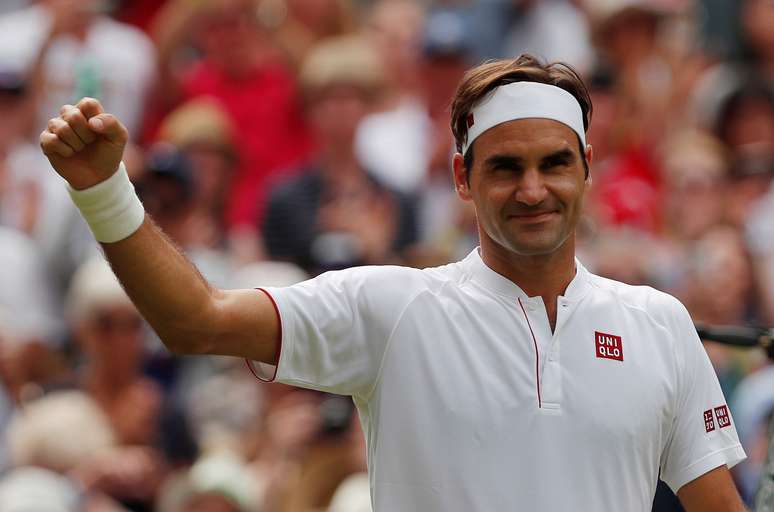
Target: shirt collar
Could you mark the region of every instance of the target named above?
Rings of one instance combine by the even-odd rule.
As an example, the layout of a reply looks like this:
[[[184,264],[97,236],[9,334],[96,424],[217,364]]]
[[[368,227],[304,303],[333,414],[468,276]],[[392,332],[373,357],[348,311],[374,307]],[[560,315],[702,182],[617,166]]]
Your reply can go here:
[[[528,295],[515,283],[495,271],[486,265],[480,255],[480,248],[477,247],[462,261],[471,279],[489,291],[514,299],[531,299]],[[588,270],[575,257],[576,274],[568,286],[562,298],[569,301],[580,300],[585,294],[589,287],[588,278]]]

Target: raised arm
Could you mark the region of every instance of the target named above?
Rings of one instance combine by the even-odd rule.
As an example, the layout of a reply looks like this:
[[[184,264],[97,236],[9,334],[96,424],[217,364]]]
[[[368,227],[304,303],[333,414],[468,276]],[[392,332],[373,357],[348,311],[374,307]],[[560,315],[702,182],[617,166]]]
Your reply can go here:
[[[270,363],[276,363],[276,349],[280,328],[274,307],[267,295],[254,290],[220,290],[209,285],[197,270],[146,215],[139,228],[120,240],[102,244],[106,255],[116,275],[139,310],[171,351],[183,354],[214,354],[238,356]],[[117,118],[105,112],[97,100],[86,98],[74,106],[64,105],[58,117],[51,119],[47,128],[40,136],[42,149],[57,172],[76,190],[95,191],[94,186],[104,182],[117,172],[129,134]],[[121,214],[117,214],[115,222],[122,222]],[[92,218],[101,212],[90,212]]]

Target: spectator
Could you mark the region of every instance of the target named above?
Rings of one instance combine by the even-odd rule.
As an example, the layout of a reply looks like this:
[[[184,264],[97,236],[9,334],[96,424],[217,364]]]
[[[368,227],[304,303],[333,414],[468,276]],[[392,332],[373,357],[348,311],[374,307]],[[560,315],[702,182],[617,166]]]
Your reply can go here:
[[[568,62],[582,71],[587,71],[592,64],[593,53],[590,42],[589,22],[573,1],[563,0],[492,0],[472,3],[469,9],[471,39],[475,45],[475,57],[477,62],[491,58],[505,58],[527,52],[551,61],[560,60]]]
[[[235,130],[228,114],[218,102],[209,98],[198,98],[184,104],[167,116],[160,128],[159,138],[179,149],[189,163],[193,182],[193,214],[200,239],[199,246],[224,248],[226,242],[224,235],[226,230],[225,213],[228,189],[237,163],[237,149],[234,142]]]
[[[311,52],[301,71],[301,79],[305,92],[307,116],[320,141],[320,150],[315,162],[290,180],[277,186],[272,192],[264,229],[270,257],[294,262],[314,274],[322,270],[354,264],[390,262],[404,249],[416,240],[416,227],[412,204],[409,199],[389,191],[371,177],[356,157],[353,141],[356,128],[376,97],[382,80],[378,58],[361,38],[349,37],[324,42]]]
[[[88,229],[70,200],[66,190],[59,179],[51,176],[49,164],[42,158],[38,147],[26,139],[33,99],[29,84],[21,74],[8,70],[0,72],[0,117],[3,121],[0,131],[0,225],[14,229],[31,239],[32,244],[28,251],[36,251],[35,257],[27,257],[28,263],[19,263],[20,267],[39,266],[38,276],[30,280],[30,291],[26,292],[9,285],[5,293],[19,293],[19,298],[44,291],[45,296],[39,295],[35,305],[29,303],[24,305],[25,312],[13,317],[22,320],[26,314],[42,309],[50,311],[50,317],[36,325],[47,332],[44,336],[51,342],[61,342],[63,334],[62,302],[70,276],[83,259],[96,248]],[[10,248],[6,257],[12,258],[16,251]],[[18,277],[9,274],[5,279],[9,282]],[[20,244],[8,241],[9,247]]]
[[[747,221],[745,233],[748,248],[752,256],[754,268],[758,277],[756,282],[760,299],[761,317],[766,325],[774,325],[774,224],[772,220],[774,216],[774,181],[767,194],[760,202],[756,204]]]
[[[753,69],[753,73],[767,82],[770,86],[774,86],[774,34],[772,34],[771,27],[774,23],[774,5],[768,0],[744,0],[742,4],[741,23],[743,28],[744,38],[747,45],[748,65]]]
[[[377,179],[387,186],[405,193],[417,193],[426,175],[429,156],[429,122],[425,95],[422,89],[422,71],[420,55],[424,14],[420,6],[414,2],[402,0],[395,1],[385,0],[375,4],[365,33],[377,51],[384,70],[384,86],[379,104],[364,118],[355,135],[356,152],[363,165],[367,167]]]
[[[738,385],[731,401],[740,441],[748,454],[748,458],[735,468],[742,497],[747,503],[751,504],[759,484],[764,461],[766,457],[769,438],[768,427],[774,411],[774,366],[768,365],[746,376]]]
[[[0,307],[4,312],[4,332],[20,341],[44,343],[53,346],[60,345],[63,340],[63,325],[60,311],[44,265],[34,241],[19,231],[0,226],[0,268],[4,269],[0,274]]]
[[[40,512],[79,512],[83,510],[78,490],[75,483],[62,476],[50,471],[39,468],[20,468],[4,476],[0,482],[0,501],[3,505],[5,512],[23,512],[33,510]]]
[[[182,476],[168,483],[159,501],[158,512],[249,512],[257,510],[255,486],[247,467],[237,455],[226,452],[204,457],[198,461]]]
[[[273,36],[279,45],[287,54],[290,61],[296,67],[300,66],[310,49],[323,39],[352,33],[356,28],[355,22],[356,16],[351,0],[278,0],[261,3],[259,7],[259,15],[264,24],[273,31]]]
[[[742,84],[722,101],[715,123],[715,130],[718,136],[735,154],[746,149],[760,147],[766,149],[774,148],[774,89],[759,81],[750,81]]]
[[[738,226],[743,226],[747,220],[752,206],[765,195],[774,174],[772,167],[774,160],[774,90],[759,83],[747,83],[728,96],[722,104],[716,122],[716,133],[729,149],[732,159],[730,174],[731,180],[727,196],[729,221]]]
[[[705,234],[692,248],[692,252],[689,256],[690,273],[688,281],[693,285],[686,293],[685,300],[697,322],[725,325],[743,324],[755,320],[755,312],[751,305],[754,294],[752,272],[743,239],[738,231],[728,226],[717,226]]]
[[[61,391],[52,393],[30,403],[14,417],[8,431],[9,445],[13,460],[19,467],[34,466],[57,472],[70,478],[83,493],[82,502],[87,510],[95,509],[110,512],[127,512],[119,501],[136,503],[140,500],[147,500],[154,492],[162,473],[158,459],[141,447],[118,448],[108,420],[95,402],[84,393],[77,391]],[[29,487],[18,499],[29,498]],[[145,510],[133,506],[130,510]]]
[[[75,340],[83,355],[83,366],[79,374],[79,385],[95,403],[108,422],[118,450],[109,453],[84,469],[84,480],[92,479],[110,495],[135,510],[149,510],[160,482],[163,465],[162,449],[169,454],[174,454],[175,443],[184,443],[187,434],[184,419],[178,415],[173,425],[177,439],[169,439],[169,430],[163,429],[177,413],[175,404],[164,400],[160,386],[142,374],[142,366],[145,360],[145,332],[142,320],[105,261],[101,258],[87,261],[75,274],[69,294],[69,316]],[[133,468],[132,477],[127,480],[122,477],[121,468],[126,464]],[[109,470],[115,463],[119,466]]]
[[[151,41],[139,30],[111,19],[103,14],[101,0],[41,0],[28,8],[10,13],[0,18],[0,60],[11,64],[17,71],[31,73],[33,89],[39,94],[39,114],[35,127],[43,127],[51,112],[57,112],[61,105],[75,102],[83,96],[97,97],[113,112],[121,116],[131,133],[138,135],[146,95],[153,80],[155,55]]]
[[[118,442],[122,444],[154,445],[157,440],[161,400],[160,389],[141,374],[145,352],[144,348],[145,336],[142,319],[121,287],[104,260],[96,259],[83,264],[74,277],[69,296],[70,312],[69,316],[75,339],[84,356],[84,365],[80,378],[83,387],[98,404],[109,420]]]
[[[86,464],[91,458],[111,448],[116,442],[109,420],[94,401],[86,395],[78,391],[60,391],[31,402],[18,412],[13,419],[7,433],[13,461],[17,466],[38,466],[62,473],[68,472]]]
[[[675,136],[665,144],[661,151],[665,193],[663,214],[667,236],[677,243],[686,242],[699,238],[715,226],[724,221],[726,215],[724,198],[727,194],[727,182],[729,170],[728,156],[724,145],[709,134],[698,132],[684,132]]]
[[[727,59],[718,62],[703,73],[694,90],[695,98],[693,108],[695,114],[706,125],[711,125],[712,121],[718,118],[718,112],[728,100],[729,96],[746,87],[751,83],[757,84],[758,88],[771,89],[774,85],[774,38],[769,28],[774,18],[774,7],[765,0],[745,0],[723,8],[732,9],[736,16],[732,20],[738,23],[740,32],[736,46],[743,47],[742,51],[732,52]],[[727,22],[726,26],[733,25]]]
[[[176,0],[168,3],[160,12],[154,31],[160,54],[164,81],[159,85],[166,91],[179,91],[180,96],[167,99],[167,103],[207,96],[216,98],[230,115],[236,129],[236,146],[239,150],[239,163],[229,189],[226,217],[229,229],[246,236],[254,236],[263,215],[269,180],[306,159],[312,149],[312,140],[300,114],[297,92],[293,77],[265,29],[259,24],[253,0],[211,0],[194,4],[186,0]],[[175,70],[175,61],[189,40],[202,52],[202,58],[180,71]]]
[[[146,156],[145,171],[142,179],[138,181],[138,191],[148,211],[156,221],[201,269],[204,275],[213,282],[224,284],[228,281],[232,265],[231,257],[218,242],[221,238],[215,224],[216,220],[211,217],[208,211],[201,209],[203,194],[209,195],[211,199],[216,199],[211,195],[217,192],[219,177],[204,174],[210,172],[217,173],[223,171],[215,161],[213,167],[207,168],[207,162],[200,159],[195,162],[201,167],[195,170],[191,159],[184,153],[170,144],[161,143],[150,148]],[[211,187],[208,191],[205,187]]]
[[[647,1],[625,0],[608,2],[601,0],[591,2],[590,11],[593,22],[593,36],[600,58],[597,73],[606,74],[613,96],[616,120],[615,133],[615,147],[605,147],[616,151],[594,167],[599,185],[596,191],[595,204],[600,221],[605,224],[630,226],[649,233],[656,233],[660,228],[659,216],[662,188],[660,172],[654,153],[664,133],[680,124],[681,116],[670,110],[677,90],[678,72],[665,49],[659,34],[674,12]],[[680,70],[690,69],[690,61],[682,60]]]

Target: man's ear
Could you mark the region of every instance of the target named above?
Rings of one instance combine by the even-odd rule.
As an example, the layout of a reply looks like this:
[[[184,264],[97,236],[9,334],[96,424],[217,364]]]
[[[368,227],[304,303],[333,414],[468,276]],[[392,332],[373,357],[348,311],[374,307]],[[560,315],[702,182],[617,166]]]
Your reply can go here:
[[[470,193],[470,189],[468,181],[468,174],[465,167],[464,156],[459,153],[455,153],[453,160],[453,174],[455,190],[459,198],[465,201],[471,201],[472,197]]]
[[[587,176],[586,180],[589,185],[592,183],[592,176],[591,172],[594,154],[592,145],[588,144],[585,149],[585,153],[586,163],[589,171]]]

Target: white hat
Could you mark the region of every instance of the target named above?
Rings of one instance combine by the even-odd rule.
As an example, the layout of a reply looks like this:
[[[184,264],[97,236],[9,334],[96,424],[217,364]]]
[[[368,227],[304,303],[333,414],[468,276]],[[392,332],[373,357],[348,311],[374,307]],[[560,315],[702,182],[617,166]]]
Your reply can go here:
[[[80,504],[80,496],[74,484],[65,477],[51,471],[39,468],[29,467],[23,467],[12,471],[0,481],[0,502],[3,512],[79,512],[83,509]]]
[[[87,319],[102,307],[121,306],[134,307],[107,262],[101,258],[94,258],[83,263],[78,269],[73,276],[67,298],[67,310],[71,321],[77,323]]]
[[[114,446],[114,434],[107,418],[97,404],[87,395],[80,391],[57,391],[44,396],[25,405],[13,416],[7,430],[6,437],[11,458],[15,465],[32,465],[48,467],[63,472],[71,469],[102,450]]]

